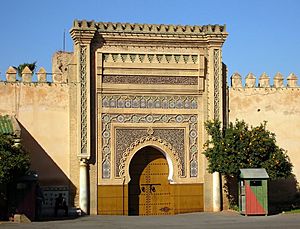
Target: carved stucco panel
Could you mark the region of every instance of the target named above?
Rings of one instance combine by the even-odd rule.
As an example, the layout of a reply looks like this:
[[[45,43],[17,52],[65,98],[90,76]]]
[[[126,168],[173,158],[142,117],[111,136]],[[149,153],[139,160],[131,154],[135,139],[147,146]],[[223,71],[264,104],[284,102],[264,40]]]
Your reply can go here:
[[[121,160],[122,159],[122,155],[131,144],[148,135],[147,129],[138,129],[118,128],[116,129],[115,150],[116,150],[115,155],[116,174],[118,175],[120,173],[119,169]],[[152,136],[162,140],[171,144],[173,148],[178,156],[181,162],[182,173],[181,174],[183,177],[185,174],[185,168],[184,145],[184,129],[169,129],[153,128]]]
[[[220,86],[219,88],[220,80],[220,66],[219,62],[220,56],[220,51],[219,49],[215,49],[214,52],[214,119],[217,120],[219,119],[220,115],[220,107],[219,109],[220,103],[219,99],[220,95]]]
[[[80,91],[81,99],[80,103],[81,113],[81,154],[87,154],[87,121],[87,72],[86,59],[87,51],[87,47],[85,46],[80,46],[80,83],[81,81],[80,87]]]

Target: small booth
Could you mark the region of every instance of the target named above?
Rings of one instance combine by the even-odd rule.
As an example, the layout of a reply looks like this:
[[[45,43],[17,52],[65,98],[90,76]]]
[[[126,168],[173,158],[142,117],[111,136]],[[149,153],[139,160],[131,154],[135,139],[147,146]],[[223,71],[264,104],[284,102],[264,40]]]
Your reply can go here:
[[[268,182],[269,176],[264,168],[250,168],[248,169],[240,169],[239,182],[239,209],[241,214],[248,215],[268,215]]]

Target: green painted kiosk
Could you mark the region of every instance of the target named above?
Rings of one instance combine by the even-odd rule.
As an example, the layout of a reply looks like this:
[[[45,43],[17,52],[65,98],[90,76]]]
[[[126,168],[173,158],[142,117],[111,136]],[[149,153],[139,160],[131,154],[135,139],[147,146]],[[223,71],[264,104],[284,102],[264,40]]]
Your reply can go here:
[[[268,182],[269,176],[264,168],[248,168],[246,169],[240,169],[239,182],[239,209],[241,214],[248,215],[268,215]]]

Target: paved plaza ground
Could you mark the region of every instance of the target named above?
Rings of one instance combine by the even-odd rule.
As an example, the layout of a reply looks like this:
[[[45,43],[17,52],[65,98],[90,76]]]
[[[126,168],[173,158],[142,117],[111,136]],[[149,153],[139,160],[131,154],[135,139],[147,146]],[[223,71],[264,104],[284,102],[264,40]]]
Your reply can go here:
[[[250,217],[242,216],[236,213],[230,212],[223,212],[219,213],[200,213],[184,214],[172,216],[148,216],[144,217],[132,216],[87,216],[74,219],[56,220],[51,221],[35,222],[24,224],[5,222],[0,222],[0,229],[4,228],[45,229],[77,229],[82,228],[87,229],[91,228],[116,229],[120,228],[124,229],[128,228],[133,229],[140,228],[144,229],[173,228],[189,228],[206,229],[217,228],[230,229],[241,228],[245,229],[262,228],[266,228],[271,229],[276,228],[293,229],[300,228],[300,214],[282,214],[270,216],[252,216]]]

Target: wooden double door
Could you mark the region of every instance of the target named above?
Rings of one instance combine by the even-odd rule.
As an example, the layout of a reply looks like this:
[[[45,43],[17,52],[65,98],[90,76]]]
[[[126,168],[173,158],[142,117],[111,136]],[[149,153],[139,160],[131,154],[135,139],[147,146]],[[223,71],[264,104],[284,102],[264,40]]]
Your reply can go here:
[[[130,164],[130,174],[131,180],[128,187],[128,211],[129,215],[169,215],[174,214],[174,198],[171,197],[171,186],[168,181],[168,174],[169,172],[167,160],[161,152],[152,147],[145,147],[135,154]]]

